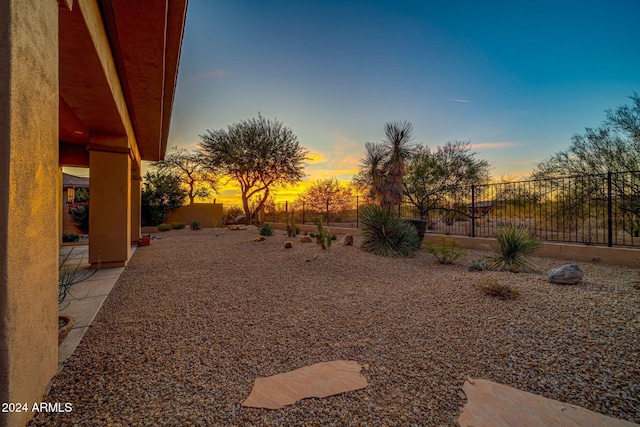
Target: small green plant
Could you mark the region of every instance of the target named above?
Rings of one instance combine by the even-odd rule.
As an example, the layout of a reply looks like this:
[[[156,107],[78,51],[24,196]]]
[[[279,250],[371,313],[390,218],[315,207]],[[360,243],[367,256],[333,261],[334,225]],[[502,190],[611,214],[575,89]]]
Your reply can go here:
[[[192,221],[191,226],[191,230],[200,230],[201,226],[199,221]]]
[[[520,293],[506,284],[501,284],[495,280],[491,280],[484,284],[477,286],[487,295],[500,299],[505,300],[514,299],[520,296]]]
[[[186,224],[182,222],[174,222],[170,224],[172,229],[184,229],[186,226]]]
[[[428,253],[434,255],[440,264],[451,264],[455,261],[464,256],[466,252],[464,248],[461,247],[457,241],[449,237],[443,237],[438,241],[428,242],[424,245]]]
[[[331,241],[332,241],[331,237],[332,235],[328,227],[326,228],[324,227],[322,217],[317,217],[314,221],[317,227],[317,233],[315,233],[316,243],[321,245],[322,249],[327,249],[331,247]]]
[[[491,268],[507,271],[516,272],[531,272],[536,270],[536,267],[527,260],[527,256],[537,249],[541,243],[532,235],[527,227],[523,225],[506,225],[498,228],[494,234],[496,241],[493,248],[495,255],[489,258],[492,262]]]
[[[79,235],[75,233],[63,233],[62,237],[62,241],[65,242],[75,242],[79,241]]]
[[[274,230],[272,226],[268,223],[263,223],[259,228],[259,234],[262,236],[271,236],[274,234]]]
[[[97,268],[87,272],[86,270],[81,274],[79,271],[84,257],[81,257],[77,265],[70,267],[66,265],[65,266],[75,247],[72,247],[70,251],[68,252],[59,265],[59,305],[61,305],[69,295],[76,297],[72,295],[71,290],[72,286],[76,284],[87,280],[95,274],[100,267],[100,261],[99,259]],[[66,306],[58,308],[61,310],[64,309]]]
[[[484,259],[477,259],[473,261],[472,262],[472,263],[468,268],[469,271],[483,271],[488,269],[488,266]]]
[[[160,232],[164,232],[172,230],[172,228],[171,224],[159,224],[157,227]]]
[[[312,232],[310,234],[309,232],[309,237],[314,238],[316,238],[316,234]]]
[[[421,245],[416,228],[406,221],[393,213],[388,209],[383,208],[374,204],[363,206],[360,214],[361,234],[362,241],[361,246],[364,250],[371,252],[378,255],[396,257],[403,257],[412,256]]]
[[[70,218],[83,233],[87,234],[89,231],[89,204],[81,204],[69,209]]]

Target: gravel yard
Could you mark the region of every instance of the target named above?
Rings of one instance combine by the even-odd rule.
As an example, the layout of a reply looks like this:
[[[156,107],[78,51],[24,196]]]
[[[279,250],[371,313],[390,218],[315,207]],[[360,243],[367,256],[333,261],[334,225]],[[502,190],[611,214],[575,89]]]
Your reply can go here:
[[[362,251],[357,247],[336,243],[326,252],[314,243],[301,243],[295,237],[293,249],[284,250],[282,230],[263,242],[254,242],[256,231],[200,230],[173,230],[137,250],[80,345],[53,382],[48,401],[73,403],[73,413],[39,414],[31,425],[124,425],[454,425],[466,400],[461,392],[466,377],[483,378],[640,424],[640,297],[638,269],[580,263],[586,274],[584,284],[573,286],[550,285],[545,275],[466,270],[471,261],[488,253],[472,251],[454,265],[440,265],[423,249],[410,259],[383,258]],[[370,385],[365,389],[323,399],[307,399],[277,411],[239,407],[249,394],[255,378],[281,373],[315,363],[340,359],[355,360],[370,367],[363,373]],[[522,294],[517,300],[498,300],[485,295],[475,286],[493,280],[510,285]],[[537,257],[534,261],[544,272],[567,262]]]

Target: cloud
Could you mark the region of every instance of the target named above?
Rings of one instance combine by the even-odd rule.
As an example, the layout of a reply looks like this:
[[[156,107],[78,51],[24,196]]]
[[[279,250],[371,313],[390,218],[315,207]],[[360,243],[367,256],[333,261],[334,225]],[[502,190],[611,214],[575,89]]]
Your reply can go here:
[[[469,103],[472,101],[464,99],[450,98],[449,101],[463,103]]]
[[[219,70],[215,70],[208,72],[197,74],[189,77],[188,80],[191,84],[199,80],[208,79],[221,79],[230,73],[226,70],[221,69]]]
[[[472,142],[471,147],[475,149],[488,149],[501,148],[517,146],[520,144],[516,142],[485,142],[483,143],[473,143]]]

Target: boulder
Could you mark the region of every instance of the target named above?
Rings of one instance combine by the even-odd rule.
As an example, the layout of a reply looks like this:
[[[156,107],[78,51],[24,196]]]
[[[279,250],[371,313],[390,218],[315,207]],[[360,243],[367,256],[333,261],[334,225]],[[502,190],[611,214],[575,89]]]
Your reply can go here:
[[[350,246],[353,245],[353,236],[349,234],[346,234],[341,241],[342,244],[346,246]]]
[[[568,284],[570,285],[579,283],[583,279],[584,273],[581,269],[577,264],[568,264],[557,268],[549,270],[547,273],[550,282],[558,284]]]
[[[311,237],[307,236],[303,236],[300,238],[300,242],[303,243],[311,243],[312,241]]]

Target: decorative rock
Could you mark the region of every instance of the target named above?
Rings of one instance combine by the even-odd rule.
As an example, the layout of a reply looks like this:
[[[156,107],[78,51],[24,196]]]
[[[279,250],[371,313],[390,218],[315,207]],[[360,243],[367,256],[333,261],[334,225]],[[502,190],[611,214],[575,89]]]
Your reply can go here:
[[[584,273],[577,264],[568,264],[557,268],[549,270],[547,274],[550,282],[558,284],[577,284],[583,279]]]
[[[264,236],[261,236],[257,237],[253,240],[257,242],[264,241],[266,240],[266,237]]]
[[[349,234],[346,234],[341,241],[342,244],[346,246],[350,246],[353,245],[353,236]]]
[[[274,409],[279,409],[286,405],[290,405],[301,399],[312,397],[321,398],[367,387],[367,381],[360,373],[362,366],[356,361],[337,360],[339,361],[321,362],[285,373],[262,378],[256,378],[253,389],[248,397],[241,405],[247,407]]]
[[[311,243],[312,241],[311,237],[307,236],[303,236],[300,238],[300,242],[305,243]]]

